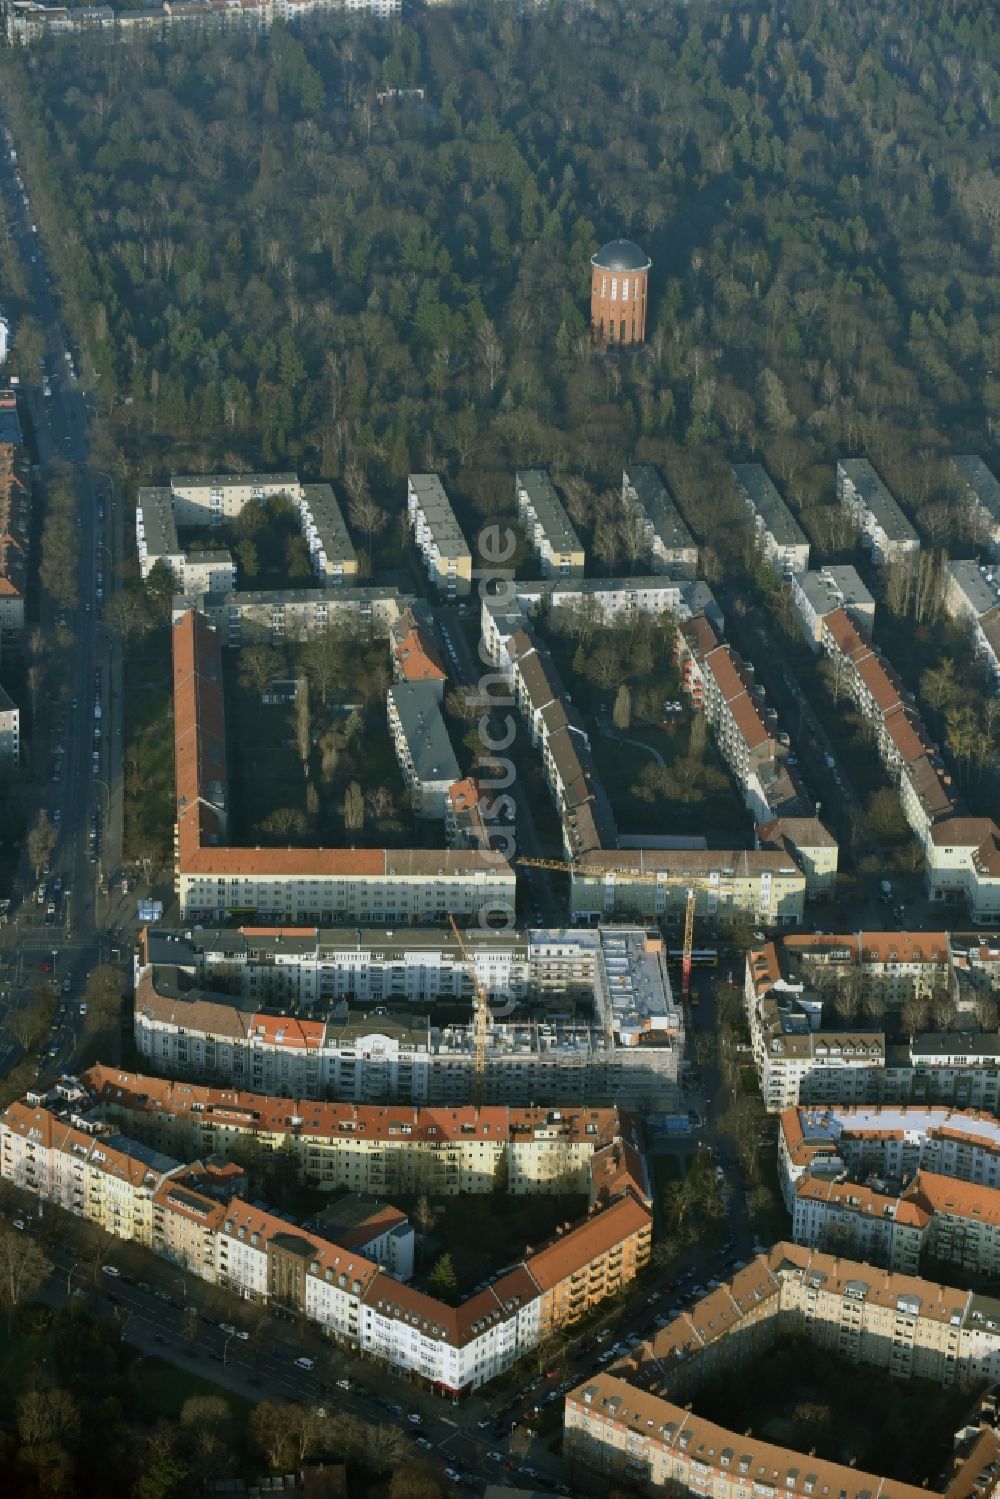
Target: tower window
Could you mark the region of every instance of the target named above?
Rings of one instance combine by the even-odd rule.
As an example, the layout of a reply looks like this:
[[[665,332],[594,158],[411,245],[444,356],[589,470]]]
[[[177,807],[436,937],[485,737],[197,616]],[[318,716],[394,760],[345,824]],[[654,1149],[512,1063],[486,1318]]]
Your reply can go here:
[[[607,297],[607,277],[602,275],[601,286],[601,294],[602,298]]]
[[[611,296],[612,300],[617,300],[618,294],[618,283],[617,278],[612,278],[611,283]]]
[[[628,301],[628,289],[629,285],[628,278],[623,278],[622,285],[622,301]]]

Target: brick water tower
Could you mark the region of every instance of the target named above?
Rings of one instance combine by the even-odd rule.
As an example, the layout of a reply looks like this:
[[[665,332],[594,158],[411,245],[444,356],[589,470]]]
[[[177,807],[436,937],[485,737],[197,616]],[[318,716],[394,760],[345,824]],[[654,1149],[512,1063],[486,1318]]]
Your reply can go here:
[[[645,339],[648,273],[652,262],[641,248],[629,240],[619,239],[604,245],[592,258],[591,320],[594,337],[607,344],[638,344]]]

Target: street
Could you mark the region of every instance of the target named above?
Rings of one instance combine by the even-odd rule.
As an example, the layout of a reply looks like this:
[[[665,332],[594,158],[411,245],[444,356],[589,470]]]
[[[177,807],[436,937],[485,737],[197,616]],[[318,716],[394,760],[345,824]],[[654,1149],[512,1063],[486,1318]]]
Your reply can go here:
[[[62,664],[65,689],[37,711],[31,753],[38,804],[27,811],[29,824],[40,807],[58,824],[44,902],[36,899],[36,881],[24,849],[13,889],[7,926],[0,930],[0,959],[7,960],[9,981],[3,988],[5,1010],[23,1000],[40,980],[39,963],[51,962],[61,998],[63,978],[70,978],[72,996],[78,998],[85,972],[107,955],[100,942],[112,906],[106,883],[121,867],[123,718],[120,640],[113,613],[113,592],[123,552],[123,508],[113,476],[88,469],[88,400],[55,304],[38,234],[33,232],[30,207],[6,153],[0,171],[14,244],[19,244],[34,315],[44,335],[44,391],[41,371],[24,372],[20,393],[34,429],[42,481],[61,463],[73,466],[80,548],[77,606],[64,614],[69,656]],[[74,1005],[74,1020],[52,1037],[58,1051],[46,1060],[53,1069],[67,1064],[75,1049],[79,1017]],[[40,590],[37,622],[47,640],[55,640],[59,605]],[[0,1055],[0,1069],[6,1071],[16,1062],[21,1049],[7,1037]],[[89,835],[92,816],[97,818],[96,859]]]

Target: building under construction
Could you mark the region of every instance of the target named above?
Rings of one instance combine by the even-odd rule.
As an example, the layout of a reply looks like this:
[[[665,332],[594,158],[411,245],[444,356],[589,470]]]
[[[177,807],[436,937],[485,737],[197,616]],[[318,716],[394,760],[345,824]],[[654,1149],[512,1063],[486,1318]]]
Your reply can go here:
[[[629,1109],[670,1112],[677,1107],[684,1036],[683,1015],[672,994],[662,937],[641,927],[491,932],[472,928],[458,935],[436,929],[311,928],[172,931],[154,927],[143,933],[135,971],[135,1037],[138,1051],[157,1072],[282,1096],[433,1104],[481,1102],[617,1105]],[[477,1057],[475,1011],[477,984],[489,1000],[486,1043]]]

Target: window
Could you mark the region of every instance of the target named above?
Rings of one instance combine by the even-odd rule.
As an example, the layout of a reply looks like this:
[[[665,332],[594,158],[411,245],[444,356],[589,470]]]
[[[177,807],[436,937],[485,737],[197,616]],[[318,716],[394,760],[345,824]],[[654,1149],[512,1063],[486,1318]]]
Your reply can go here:
[[[622,283],[622,301],[628,301],[628,289],[629,285],[628,278],[623,278]]]
[[[618,285],[617,278],[612,278],[611,283],[611,294],[612,300],[617,300],[618,292]]]
[[[620,341],[625,342],[626,340],[626,320],[622,318],[620,326]]]
[[[607,277],[602,275],[601,288],[601,295],[603,299],[607,296]]]

